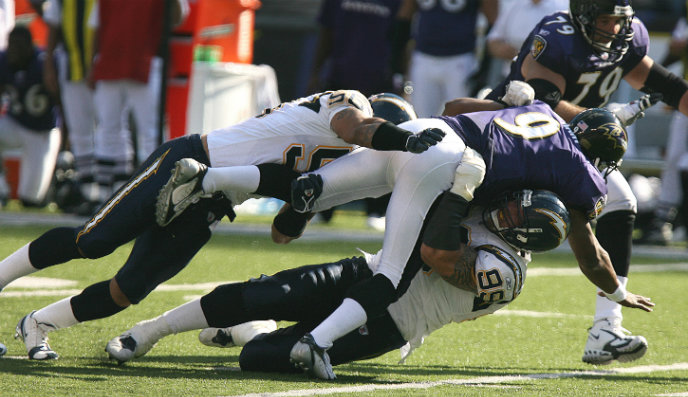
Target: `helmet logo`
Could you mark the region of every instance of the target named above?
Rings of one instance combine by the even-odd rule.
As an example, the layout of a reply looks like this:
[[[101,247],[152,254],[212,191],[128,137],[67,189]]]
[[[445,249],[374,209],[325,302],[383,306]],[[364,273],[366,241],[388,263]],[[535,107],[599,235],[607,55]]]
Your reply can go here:
[[[627,140],[625,131],[616,123],[607,123],[599,127],[602,133],[607,139],[613,142],[612,150],[613,149],[621,148],[625,152],[627,148]]]
[[[560,215],[553,211],[548,209],[540,208],[535,210],[551,219],[550,224],[554,226],[557,231],[559,235],[559,243],[561,244],[568,234],[567,229],[567,225]]]

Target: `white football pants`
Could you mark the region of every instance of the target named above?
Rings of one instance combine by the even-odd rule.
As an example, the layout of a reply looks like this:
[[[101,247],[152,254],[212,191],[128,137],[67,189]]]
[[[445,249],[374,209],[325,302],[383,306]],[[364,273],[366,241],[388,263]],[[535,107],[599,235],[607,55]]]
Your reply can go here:
[[[392,192],[386,215],[386,222],[382,256],[376,274],[381,273],[391,280],[396,288],[400,280],[405,266],[410,257],[427,213],[432,204],[439,195],[452,186],[455,170],[461,159],[466,146],[460,138],[444,121],[437,119],[419,119],[402,123],[400,127],[413,132],[418,132],[431,127],[441,128],[446,134],[442,141],[425,152],[420,154],[397,151],[378,151],[371,149],[361,148],[322,167],[314,172],[322,176],[324,184],[323,192],[315,204],[314,211],[320,211],[355,200],[368,197],[377,197]]]

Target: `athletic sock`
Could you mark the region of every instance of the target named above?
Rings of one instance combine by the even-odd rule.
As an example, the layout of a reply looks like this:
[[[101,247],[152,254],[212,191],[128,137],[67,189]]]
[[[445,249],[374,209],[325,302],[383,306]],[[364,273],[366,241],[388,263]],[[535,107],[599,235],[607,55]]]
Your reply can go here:
[[[45,323],[50,324],[56,329],[67,328],[79,323],[72,311],[71,302],[72,296],[53,303],[37,311],[34,315],[34,319],[40,323]]]
[[[367,320],[367,316],[365,311],[361,305],[353,299],[349,298],[345,298],[341,305],[329,316],[314,329],[311,333],[317,345],[326,349],[332,347],[334,341],[345,335],[351,331],[365,324]]]
[[[251,193],[255,192],[259,185],[260,179],[260,173],[258,167],[252,165],[250,166],[240,166],[209,168],[202,182],[204,192],[208,193],[212,193],[217,191],[221,191],[227,194],[231,192],[244,193]]]
[[[595,322],[602,319],[609,319],[609,321],[613,323],[613,319],[618,319],[620,325],[623,318],[622,313],[622,307],[620,304],[609,299],[608,298],[597,295],[596,300],[596,310],[595,314],[594,321]],[[621,285],[625,288],[628,281],[627,277],[620,276],[616,275]]]
[[[202,310],[199,298],[177,307],[163,314],[155,319],[157,324],[155,326],[160,328],[165,335],[199,329],[203,329],[209,327],[209,325]]]
[[[0,291],[11,282],[18,278],[35,272],[39,270],[32,265],[29,258],[29,245],[28,243],[0,262]]]

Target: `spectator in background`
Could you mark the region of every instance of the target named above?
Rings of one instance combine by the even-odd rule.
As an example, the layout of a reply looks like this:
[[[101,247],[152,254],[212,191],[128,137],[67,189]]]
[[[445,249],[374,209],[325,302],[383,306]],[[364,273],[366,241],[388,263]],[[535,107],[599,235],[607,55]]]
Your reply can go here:
[[[508,75],[511,62],[517,55],[523,43],[537,23],[545,16],[559,10],[567,10],[569,6],[568,0],[511,0],[508,4],[499,14],[487,37],[487,49],[493,57],[500,60],[503,65],[500,81]]]
[[[62,109],[68,129],[69,148],[74,156],[74,162],[76,189],[73,209],[66,208],[82,215],[89,215],[95,208],[100,200],[95,179],[96,168],[94,143],[95,125],[95,111],[93,101],[93,93],[86,80],[86,74],[92,61],[93,56],[91,43],[94,39],[94,31],[88,25],[88,19],[96,0],[89,0],[65,2],[58,0],[47,0],[43,17],[49,28],[46,52],[46,62],[44,70],[44,81],[47,90],[56,97],[60,95]]]
[[[25,26],[17,26],[10,32],[7,51],[0,53],[0,87],[2,94],[8,98],[8,110],[6,115],[0,118],[0,153],[9,149],[18,149],[22,151],[18,190],[18,196],[24,206],[43,206],[52,178],[60,143],[60,131],[55,126],[54,107],[55,103],[43,85],[43,77],[44,54],[33,45],[31,32]]]
[[[470,96],[468,80],[476,68],[476,28],[479,12],[484,14],[489,24],[495,23],[498,12],[498,0],[470,0],[453,2],[434,0],[404,0],[396,18],[393,39],[393,66],[396,73],[404,73],[404,54],[409,37],[413,37],[415,44],[408,69],[408,76],[412,83],[413,89],[410,99],[419,117],[423,118],[440,114],[445,103],[454,98]],[[413,33],[410,28],[415,18]]]
[[[327,90],[352,89],[360,91],[367,97],[377,93],[395,91],[392,82],[392,76],[389,68],[390,46],[389,36],[395,16],[398,11],[402,0],[325,0],[319,12],[318,21],[320,27],[314,63],[307,90],[309,94]],[[368,226],[377,230],[384,230],[384,216],[390,195],[385,195],[378,198],[369,198],[365,199]],[[325,222],[330,222],[335,209],[330,209],[320,213],[320,219]]]
[[[90,16],[89,25],[96,30],[93,65],[91,78],[95,85],[94,100],[97,122],[95,141],[95,153],[98,170],[97,176],[100,196],[103,200],[126,181],[133,169],[133,153],[128,131],[122,124],[124,111],[129,108],[133,111],[137,134],[137,158],[140,163],[159,145],[156,124],[158,98],[152,95],[148,83],[152,73],[160,73],[159,62],[153,61],[161,44],[165,0],[99,0]],[[173,26],[181,23],[189,12],[188,0],[171,1]]]
[[[661,175],[661,185],[657,205],[654,211],[648,230],[644,231],[639,243],[666,245],[673,239],[673,226],[677,216],[679,208],[686,206],[685,199],[688,187],[688,117],[680,112],[675,111],[671,121],[669,135],[666,146],[665,163]],[[678,61],[682,61],[683,78],[688,80],[688,24],[686,20],[687,10],[684,3],[683,17],[677,23],[673,31],[668,53],[661,65],[668,66]]]

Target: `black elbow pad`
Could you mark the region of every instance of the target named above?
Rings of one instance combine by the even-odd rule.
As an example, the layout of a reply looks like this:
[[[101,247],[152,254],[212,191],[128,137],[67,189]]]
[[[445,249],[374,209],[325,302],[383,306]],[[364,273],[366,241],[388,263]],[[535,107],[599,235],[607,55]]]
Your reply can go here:
[[[538,78],[525,81],[533,88],[535,92],[535,99],[537,99],[548,104],[553,110],[562,99],[562,94],[558,87],[554,84],[547,80]]]

